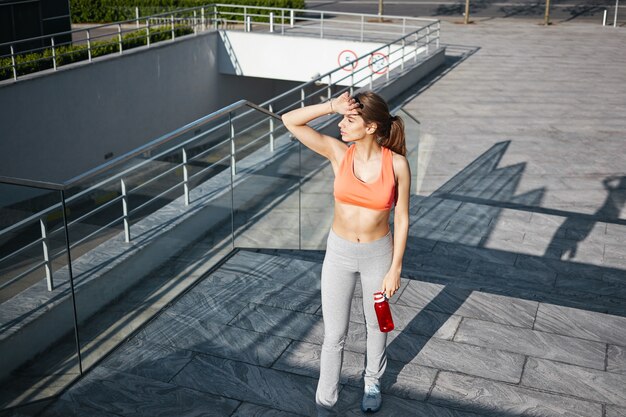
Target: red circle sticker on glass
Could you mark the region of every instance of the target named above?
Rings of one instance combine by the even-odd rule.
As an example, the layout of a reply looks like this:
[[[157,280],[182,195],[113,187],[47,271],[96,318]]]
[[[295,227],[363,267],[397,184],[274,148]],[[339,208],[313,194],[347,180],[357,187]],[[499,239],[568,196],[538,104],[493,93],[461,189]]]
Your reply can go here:
[[[372,72],[379,74],[385,74],[388,70],[388,57],[384,54],[379,52],[375,52],[370,55],[369,62],[368,64]]]
[[[343,66],[342,69],[349,72],[353,71],[358,65],[358,58],[355,52],[351,50],[344,50],[339,53],[338,58],[338,65]]]

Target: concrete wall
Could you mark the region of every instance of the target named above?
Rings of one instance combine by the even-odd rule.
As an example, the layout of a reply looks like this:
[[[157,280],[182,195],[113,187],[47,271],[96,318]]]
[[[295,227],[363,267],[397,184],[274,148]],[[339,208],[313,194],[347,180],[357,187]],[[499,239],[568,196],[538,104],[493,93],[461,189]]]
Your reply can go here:
[[[158,44],[149,49],[130,51],[124,55],[103,57],[93,62],[75,64],[47,74],[38,74],[0,87],[0,175],[23,177],[52,181],[62,181],[103,163],[107,154],[117,156],[235,101],[245,98],[255,102],[261,102],[297,84],[289,82],[219,74],[217,67],[217,46],[220,41],[216,31],[176,41]]]
[[[327,73],[344,64],[352,63],[335,74],[331,81],[346,85],[350,84],[350,77],[340,81],[354,72],[354,80],[368,79],[356,85],[365,86],[369,81],[369,75],[373,74],[373,80],[385,75],[387,71],[385,67],[389,62],[391,70],[400,66],[400,56],[414,52],[418,55],[426,51],[425,47],[417,48],[413,45],[407,44],[404,49],[399,45],[381,50],[358,60],[355,59],[381,47],[385,43],[362,42],[346,39],[324,39],[305,37],[281,36],[235,31],[219,32],[222,40],[219,51],[219,70],[223,73],[306,82],[317,76]]]

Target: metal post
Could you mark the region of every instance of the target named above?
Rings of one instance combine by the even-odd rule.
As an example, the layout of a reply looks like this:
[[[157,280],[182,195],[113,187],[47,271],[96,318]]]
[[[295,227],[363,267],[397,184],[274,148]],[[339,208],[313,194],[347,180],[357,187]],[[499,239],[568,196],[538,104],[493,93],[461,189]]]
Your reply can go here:
[[[248,32],[251,30],[248,27],[249,23],[247,13],[247,7],[245,6],[243,7],[244,11],[244,26],[246,27],[245,31]]]
[[[436,45],[437,50],[439,47],[440,35],[440,31],[441,25],[439,21],[437,23],[437,30]]]
[[[40,223],[42,239],[43,251],[43,256],[45,263],[46,278],[47,282],[48,291],[53,291],[54,288],[52,272],[52,268],[49,255],[49,246],[48,241],[47,230],[46,225],[43,218],[41,218]]]
[[[269,17],[269,29],[270,33],[273,33],[274,31],[274,13],[272,12],[270,12]]]
[[[269,127],[270,147],[270,151],[273,152],[275,151],[274,136],[274,118],[270,116],[269,119]],[[273,106],[271,103],[269,106],[269,111],[273,113]]]
[[[213,25],[215,30],[219,29],[218,28],[218,12],[217,7],[218,6],[214,5],[213,12]]]
[[[299,168],[299,174],[298,178],[299,182],[298,193],[299,201],[298,199],[299,221],[299,250],[303,249],[302,248],[302,200],[301,196],[302,178],[302,158],[301,153],[302,145],[301,141],[298,141],[298,146]]]
[[[232,158],[231,161],[231,170],[230,181],[231,203],[231,235],[232,249],[236,248],[235,247],[234,221],[234,173],[233,175],[234,169],[234,165],[232,165]],[[229,113],[229,123],[232,124],[231,113]]]
[[[170,19],[171,23],[171,28],[172,40],[175,40],[175,36],[174,21],[174,17],[172,14]]]
[[[12,68],[13,72],[14,80],[17,80],[16,59],[15,61],[14,48],[12,44],[10,47],[12,63]]]
[[[285,31],[285,21],[284,10],[285,9],[281,10],[281,34],[284,35]]]
[[[190,205],[189,187],[188,183],[189,177],[188,172],[188,168],[187,164],[188,162],[186,150],[183,147],[182,151],[183,167],[183,181],[184,195],[185,205]]]
[[[128,204],[128,196],[125,181],[121,178],[121,188],[122,200],[123,216],[123,220],[125,236],[125,242],[128,243],[130,242],[130,229],[129,225]]]
[[[201,12],[202,30],[205,31],[206,31],[207,27],[205,17],[205,11],[204,6],[202,9],[201,7]]]
[[[406,18],[403,17],[402,24],[402,34],[404,37],[406,30],[405,30],[406,28]]]
[[[605,26],[606,26],[607,16],[607,9],[605,9],[603,13],[603,21],[602,25]]]
[[[149,19],[146,19],[147,38],[147,46],[150,47],[150,23]]]
[[[361,15],[360,24],[360,41],[363,42],[364,38],[364,15]]]
[[[122,54],[123,50],[122,38],[121,25],[122,24],[118,24],[118,36],[119,50],[119,54]]]
[[[327,91],[328,100],[331,100],[332,98],[332,90],[331,85],[332,79],[331,74],[328,74]]]
[[[370,91],[372,89],[373,81],[373,71],[370,71],[369,80],[369,87]]]
[[[88,55],[88,61],[91,62],[92,62],[91,42],[90,39],[90,31],[88,30],[86,30],[87,45]]]
[[[251,32],[251,17],[249,16],[246,17],[245,27],[245,31],[247,32]]]
[[[55,46],[54,37],[51,37],[51,47],[52,51],[53,67],[55,71],[57,69],[56,54]]]
[[[198,31],[197,13],[195,9],[193,12],[193,19],[194,35],[197,35]]]
[[[390,71],[391,53],[391,49],[389,44],[387,47],[387,58],[386,69],[387,67],[386,76],[386,80],[389,81],[390,77]]]
[[[350,75],[350,96],[352,96],[354,91],[354,69],[352,69],[352,71]]]
[[[235,132],[234,125],[232,121],[232,116],[229,112],[230,137],[231,145],[231,174],[232,176],[236,175],[236,151],[234,138],[235,136]]]
[[[69,278],[72,298],[75,340],[76,344],[78,361],[79,368],[79,372],[82,376],[83,373],[80,342],[78,331],[78,322],[76,306],[75,290],[74,285],[72,265],[70,243],[67,216],[67,211],[64,190],[61,190],[62,213],[66,244],[66,251],[68,266]]]
[[[616,0],[615,10],[614,14],[614,18],[613,27],[615,28],[617,24],[618,11],[619,5],[619,0]]]
[[[300,89],[301,95],[301,106],[299,107],[305,107],[305,93],[304,88],[302,88]]]
[[[323,38],[324,20],[324,14],[322,11],[320,19],[320,38]]]
[[[136,21],[136,28],[138,29],[140,27],[139,18],[139,8],[137,7],[135,7]]]
[[[427,53],[431,52],[430,51],[430,25],[425,29],[427,29],[426,40]]]
[[[402,39],[401,56],[401,71],[404,71],[405,53],[405,38]]]
[[[551,24],[550,21],[550,0],[546,0],[546,3],[544,17],[544,25],[546,25],[546,26]]]
[[[293,28],[294,28],[294,11],[292,8],[290,11],[290,27]]]

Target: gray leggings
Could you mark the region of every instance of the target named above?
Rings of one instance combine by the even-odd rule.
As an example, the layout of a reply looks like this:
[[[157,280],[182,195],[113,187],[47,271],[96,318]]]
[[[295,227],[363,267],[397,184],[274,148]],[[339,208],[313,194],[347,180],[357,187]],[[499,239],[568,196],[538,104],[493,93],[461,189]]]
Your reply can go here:
[[[340,237],[331,230],[328,237],[326,253],[322,269],[321,282],[322,309],[324,321],[324,339],[321,353],[320,374],[316,395],[316,403],[319,407],[328,409],[334,406],[338,398],[338,388],[345,342],[349,323],[351,303],[357,279],[360,276],[367,333],[366,353],[365,384],[377,383],[385,370],[387,362],[385,351],[387,333],[380,332],[374,308],[373,293],[381,290],[382,281],[391,266],[393,247],[392,233],[372,242],[364,243],[351,242]]]

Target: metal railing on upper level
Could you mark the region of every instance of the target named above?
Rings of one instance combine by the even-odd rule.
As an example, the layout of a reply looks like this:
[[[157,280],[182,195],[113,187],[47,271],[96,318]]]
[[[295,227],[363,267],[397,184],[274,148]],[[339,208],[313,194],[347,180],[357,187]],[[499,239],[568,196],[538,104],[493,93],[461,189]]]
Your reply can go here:
[[[121,54],[138,47],[149,47],[161,41],[171,41],[183,36],[196,35],[203,31],[221,29],[259,30],[275,33],[326,38],[348,38],[362,41],[367,40],[395,39],[423,27],[428,32],[427,37],[438,38],[439,20],[387,15],[381,23],[379,15],[310,10],[224,4],[210,4],[205,6],[183,9],[142,17],[138,13],[135,19],[100,25],[0,44],[0,51],[7,51],[0,55],[0,79],[17,79],[24,75],[43,70],[56,70],[62,66],[81,61],[91,62],[96,57],[113,54]],[[35,48],[23,47],[34,43],[42,45]],[[63,42],[58,40],[69,36],[72,40]]]

